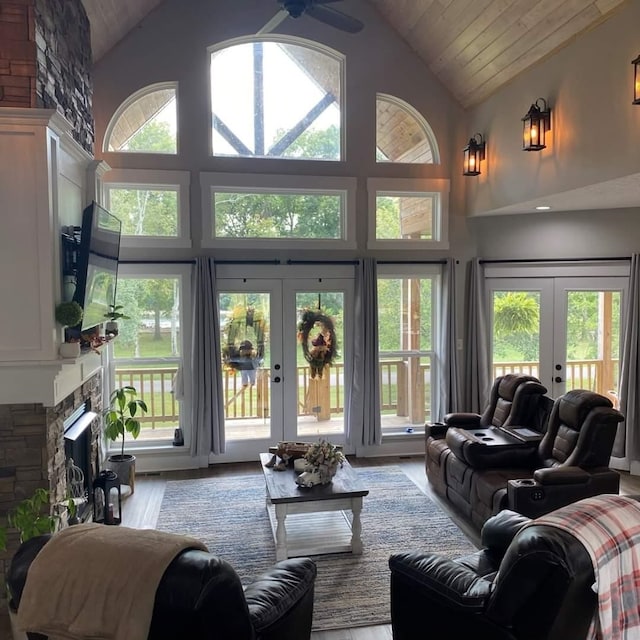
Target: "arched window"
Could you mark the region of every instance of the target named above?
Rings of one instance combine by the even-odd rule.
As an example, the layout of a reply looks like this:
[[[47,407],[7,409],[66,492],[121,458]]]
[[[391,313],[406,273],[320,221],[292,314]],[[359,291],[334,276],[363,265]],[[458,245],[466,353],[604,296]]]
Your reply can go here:
[[[407,163],[430,163],[439,164],[440,160],[438,149],[434,134],[426,121],[412,106],[396,97],[384,94],[378,94],[376,106],[376,150],[378,162]]]
[[[151,85],[138,91],[125,100],[116,111],[107,128],[104,141],[103,150],[110,152],[177,154],[177,126],[176,97],[177,83],[170,82]]]
[[[234,40],[211,48],[212,153],[216,156],[267,157],[324,160],[342,160],[342,112],[341,108],[344,59],[342,55],[321,45],[297,38],[270,36],[266,39]]]

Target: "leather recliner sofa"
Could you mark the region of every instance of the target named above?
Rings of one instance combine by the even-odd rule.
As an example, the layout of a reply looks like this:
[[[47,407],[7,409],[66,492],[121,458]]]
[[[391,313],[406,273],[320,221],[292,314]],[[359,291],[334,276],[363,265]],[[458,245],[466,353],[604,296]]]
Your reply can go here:
[[[592,588],[595,578],[592,560],[584,545],[569,532],[549,525],[538,524],[519,514],[506,510],[488,520],[482,529],[482,549],[474,554],[453,560],[437,554],[414,551],[393,554],[388,561],[391,571],[391,615],[394,640],[412,640],[423,635],[415,633],[417,629],[425,629],[424,637],[443,638],[472,638],[476,640],[586,640],[590,623],[597,610],[598,597]]]
[[[239,577],[228,562],[210,553],[194,549],[181,552],[167,568],[157,589],[148,640],[174,640],[179,637],[194,640],[213,640],[218,637],[239,640],[305,640],[311,636],[316,565],[310,558],[298,558],[281,561],[244,588]],[[12,560],[7,579],[10,597],[10,609],[17,612],[30,564],[49,539],[49,534],[29,540],[21,545]],[[45,640],[46,636],[29,632],[28,640]]]
[[[434,489],[446,498],[479,529],[489,517],[504,509],[511,509],[533,518],[586,497],[604,493],[619,493],[619,474],[608,467],[618,423],[623,420],[622,414],[613,408],[610,399],[588,390],[571,390],[554,402],[543,434],[526,443],[494,427],[484,430],[450,427],[439,437],[430,434],[427,439],[427,475]]]

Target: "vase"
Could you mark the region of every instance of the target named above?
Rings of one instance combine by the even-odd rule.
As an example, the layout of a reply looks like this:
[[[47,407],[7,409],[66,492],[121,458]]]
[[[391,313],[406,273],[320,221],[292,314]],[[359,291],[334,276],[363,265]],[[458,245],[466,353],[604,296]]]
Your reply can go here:
[[[81,352],[80,342],[65,342],[60,345],[59,349],[59,353],[61,357],[66,358],[76,358],[80,356]]]

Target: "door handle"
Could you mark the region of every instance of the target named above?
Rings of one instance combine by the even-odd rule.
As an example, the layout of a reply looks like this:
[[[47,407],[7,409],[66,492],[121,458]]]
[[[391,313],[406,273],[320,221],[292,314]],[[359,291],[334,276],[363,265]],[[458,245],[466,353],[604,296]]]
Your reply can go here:
[[[274,379],[273,377],[273,382],[275,383],[279,383],[281,380],[282,379],[278,376],[277,375]]]

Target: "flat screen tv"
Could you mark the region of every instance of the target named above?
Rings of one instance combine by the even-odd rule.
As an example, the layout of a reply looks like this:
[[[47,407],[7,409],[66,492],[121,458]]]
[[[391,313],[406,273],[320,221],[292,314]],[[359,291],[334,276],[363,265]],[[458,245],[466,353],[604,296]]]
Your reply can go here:
[[[78,258],[77,281],[74,300],[82,306],[84,311],[81,330],[88,330],[106,321],[105,315],[115,303],[121,228],[121,221],[95,201],[86,207],[83,213],[80,247]]]

